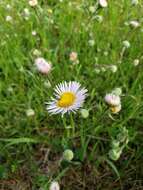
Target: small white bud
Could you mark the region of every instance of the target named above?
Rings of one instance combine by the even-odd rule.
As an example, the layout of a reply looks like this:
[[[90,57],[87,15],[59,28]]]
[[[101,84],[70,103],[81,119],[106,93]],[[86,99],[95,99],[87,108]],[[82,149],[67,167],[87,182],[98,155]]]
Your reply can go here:
[[[138,60],[140,59],[135,59],[133,62],[133,63],[134,66],[138,66],[140,61]]]
[[[125,48],[129,48],[130,46],[130,42],[126,40],[124,42],[123,40],[123,45]]]
[[[53,181],[50,186],[49,190],[60,190],[60,187],[58,182],[57,181]]]
[[[140,24],[138,21],[130,21],[129,23],[131,27],[136,28],[137,28],[141,25]]]
[[[112,92],[112,94],[114,94],[118,96],[120,96],[122,93],[122,89],[120,88],[115,88]]]
[[[118,69],[116,65],[112,65],[109,67],[110,69],[113,73],[117,72],[117,68]]]
[[[30,117],[35,115],[35,113],[33,109],[30,109],[26,110],[26,114],[29,118]]]
[[[136,5],[140,2],[137,0],[132,0],[131,3],[132,5]]]
[[[81,109],[81,114],[83,118],[88,118],[89,116],[89,111],[86,109]]]
[[[99,3],[101,7],[107,7],[108,5],[107,1],[105,0],[99,0]]]
[[[74,157],[74,155],[72,151],[73,150],[68,149],[64,151],[63,155],[63,159],[67,161],[71,161]]]

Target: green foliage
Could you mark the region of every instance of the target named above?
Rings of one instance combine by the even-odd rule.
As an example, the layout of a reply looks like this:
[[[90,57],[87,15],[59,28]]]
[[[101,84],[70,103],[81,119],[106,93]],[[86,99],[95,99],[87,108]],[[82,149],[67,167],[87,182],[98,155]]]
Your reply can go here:
[[[142,164],[143,150],[142,130],[143,122],[143,51],[143,45],[142,41],[143,37],[143,4],[141,0],[136,6],[131,4],[131,0],[114,0],[108,1],[108,8],[103,8],[97,5],[97,1],[91,0],[64,0],[61,2],[58,0],[38,0],[38,6],[32,7],[24,0],[5,0],[0,2],[0,151],[0,179],[4,180],[8,180],[8,185],[3,181],[3,187],[0,180],[0,189],[9,189],[9,181],[11,179],[21,184],[26,183],[27,190],[43,189],[47,190],[51,181],[58,180],[64,189],[97,189],[136,189],[143,188],[143,184],[136,187],[136,182],[143,178]],[[66,114],[63,119],[60,115],[50,115],[46,110],[45,102],[48,102],[53,93],[53,87],[63,81],[77,81],[81,83],[83,87],[88,88],[88,96],[82,110],[70,116]],[[122,109],[119,113],[113,114],[104,100],[104,96],[108,93],[113,91],[121,96]],[[47,75],[43,75],[36,70],[34,64],[35,59],[40,56],[44,58],[52,63],[52,69],[51,73]],[[69,149],[73,151],[74,157],[72,161],[68,163],[62,163],[62,156],[65,149]],[[140,26],[136,28],[131,27],[128,23],[133,20],[139,21]],[[69,57],[71,52],[77,52],[77,58],[76,62],[72,62]],[[31,116],[26,115],[29,109],[34,111]],[[134,65],[134,59],[139,59],[139,65]],[[119,140],[120,137],[119,145],[115,148],[115,140]],[[125,47],[124,41],[128,41],[130,45]],[[6,21],[7,16],[11,16],[12,20]],[[90,6],[95,6],[95,12],[91,10]],[[36,35],[31,34],[36,30]],[[24,9],[28,9],[29,14]],[[120,139],[125,136],[124,140]]]

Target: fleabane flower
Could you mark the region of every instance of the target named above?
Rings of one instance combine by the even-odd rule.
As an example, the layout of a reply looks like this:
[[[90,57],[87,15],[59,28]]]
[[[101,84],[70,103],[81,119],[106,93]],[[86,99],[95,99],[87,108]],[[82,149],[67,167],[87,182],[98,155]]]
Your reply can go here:
[[[46,104],[48,104],[47,109],[49,113],[53,114],[57,114],[61,113],[63,115],[66,113],[74,112],[75,113],[78,109],[82,107],[84,102],[87,95],[87,89],[81,87],[80,83],[73,81],[69,81],[71,82],[65,82],[61,83],[55,87],[54,92],[55,90],[54,96],[55,94],[55,98],[51,98],[53,99],[51,101]]]
[[[60,186],[58,182],[57,181],[53,181],[50,185],[50,186],[49,190],[60,190]]]
[[[38,3],[38,1],[36,0],[29,0],[29,5],[32,7],[36,6]]]
[[[111,107],[110,108],[111,112],[114,114],[115,114],[121,111],[121,104],[119,104],[119,105]]]
[[[114,106],[112,107],[117,106],[121,104],[120,96],[110,93],[111,94],[106,94],[105,98],[105,102],[111,106]]]
[[[108,5],[107,0],[99,0],[99,3],[101,7],[107,7]]]
[[[69,56],[70,57],[70,61],[74,62],[78,59],[78,55],[77,52],[71,52]]]
[[[47,74],[51,71],[52,67],[50,62],[47,62],[44,58],[40,57],[38,58],[36,58],[35,61],[35,65],[38,71],[42,73],[43,74]]]
[[[140,25],[140,23],[138,21],[134,20],[129,22],[130,26],[134,28],[138,28]]]

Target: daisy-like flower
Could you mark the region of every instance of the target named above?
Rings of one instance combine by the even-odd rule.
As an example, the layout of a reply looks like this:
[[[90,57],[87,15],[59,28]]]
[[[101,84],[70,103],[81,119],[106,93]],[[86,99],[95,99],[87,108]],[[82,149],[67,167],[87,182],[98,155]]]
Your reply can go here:
[[[46,61],[44,58],[40,57],[38,59],[37,57],[35,61],[35,65],[37,69],[37,70],[43,74],[47,74],[51,71],[52,67],[51,63]]]
[[[29,0],[29,5],[32,7],[36,6],[38,3],[38,1],[36,0]]]
[[[50,185],[50,186],[49,190],[60,190],[60,186],[58,182],[57,181],[53,181]]]
[[[121,104],[120,96],[110,93],[111,94],[106,94],[105,98],[105,102],[111,106],[114,106],[112,107],[117,106]]]
[[[130,26],[134,28],[138,28],[140,25],[140,23],[138,21],[134,20],[129,22]]]
[[[99,0],[99,3],[101,7],[107,7],[108,5],[107,1],[105,0]]]
[[[51,98],[53,99],[51,101],[46,104],[48,104],[47,109],[49,113],[53,114],[57,114],[61,113],[63,115],[66,113],[74,112],[74,113],[80,108],[81,108],[87,95],[87,89],[81,87],[80,83],[73,81],[69,81],[71,82],[65,82],[61,83],[55,87],[55,94],[54,92],[55,98]]]
[[[77,60],[78,56],[77,52],[71,52],[69,56],[70,57],[70,61],[75,62]]]
[[[119,106],[114,106],[110,108],[112,113],[115,114],[121,111],[121,104],[117,105]]]

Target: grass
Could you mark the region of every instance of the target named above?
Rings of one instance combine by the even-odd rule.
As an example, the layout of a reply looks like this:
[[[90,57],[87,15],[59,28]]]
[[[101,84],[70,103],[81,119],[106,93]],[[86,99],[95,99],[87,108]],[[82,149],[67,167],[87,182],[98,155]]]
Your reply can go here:
[[[56,180],[60,183],[61,188],[65,190],[79,190],[83,189],[98,190],[143,190],[143,172],[142,168],[143,154],[143,132],[142,128],[143,124],[143,119],[142,115],[143,111],[143,52],[143,45],[142,41],[143,37],[142,27],[143,17],[143,5],[141,1],[135,6],[131,5],[131,0],[109,0],[107,8],[98,8],[93,14],[88,8],[96,4],[95,0],[63,0],[63,2],[56,0],[39,0],[38,6],[33,8],[29,6],[28,1],[22,0],[0,1],[0,118],[0,189],[9,190],[48,190],[51,181]],[[80,111],[72,117],[72,121],[68,115],[63,118],[59,115],[50,115],[46,110],[45,102],[49,101],[55,85],[63,81],[70,81],[74,80],[79,82],[88,89],[88,96],[83,107],[89,111],[89,115],[86,119],[82,116]],[[128,130],[128,143],[123,142],[124,148],[121,155],[117,161],[113,161],[108,154],[111,149],[111,144],[113,140],[118,134],[122,132],[124,127]],[[122,108],[118,114],[112,114],[104,100],[104,96],[117,87],[122,88],[122,94],[121,98]],[[37,57],[32,53],[36,49],[41,52],[40,56],[52,62],[52,72],[48,75],[43,75],[37,72],[34,67],[34,61]],[[61,161],[63,153],[67,149],[71,149],[74,154],[74,158],[71,162]],[[75,65],[69,60],[69,54],[73,51],[78,53],[79,64]],[[67,137],[65,127],[75,125],[75,135]],[[141,27],[133,28],[124,24],[132,20],[138,20]],[[26,116],[26,111],[31,108],[35,111],[35,115],[31,117]],[[131,46],[123,51],[123,41],[129,41]],[[24,15],[24,8],[29,9],[30,14],[27,20]],[[112,64],[117,66],[117,72],[114,73],[109,69]],[[103,23],[98,21],[96,15],[101,15],[103,18]],[[135,59],[139,59],[140,63],[137,67],[133,63]],[[12,17],[12,21],[5,21],[8,14]],[[94,40],[94,46],[89,45],[89,40]],[[36,31],[37,35],[33,36],[31,31]],[[7,4],[10,4],[11,8],[8,8]],[[51,87],[47,86],[50,82]]]

